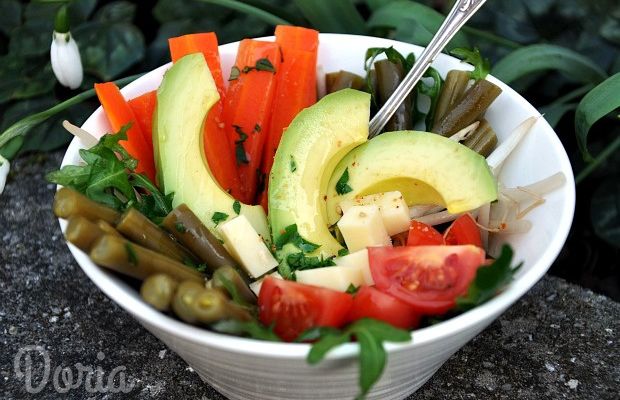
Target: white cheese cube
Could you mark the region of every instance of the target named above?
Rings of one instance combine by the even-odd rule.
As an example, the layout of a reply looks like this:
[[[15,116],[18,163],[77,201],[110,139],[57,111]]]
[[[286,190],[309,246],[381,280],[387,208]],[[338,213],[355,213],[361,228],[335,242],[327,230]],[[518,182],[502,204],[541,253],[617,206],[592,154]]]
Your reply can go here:
[[[251,277],[258,277],[266,273],[276,267],[279,264],[269,251],[266,245],[243,214],[221,224],[217,228],[224,243],[224,247],[229,251],[231,255],[244,269]]]
[[[392,192],[379,193],[342,201],[339,205],[343,213],[352,207],[358,205],[376,205],[379,209],[385,227],[388,235],[392,236],[408,230],[410,224],[409,209],[402,195],[399,191],[390,191]]]
[[[338,257],[334,259],[334,263],[339,266],[350,268],[359,268],[362,274],[363,278],[363,284],[369,286],[374,285],[374,279],[373,279],[369,264],[368,252],[367,248],[356,252],[354,252],[342,257]]]
[[[326,288],[342,292],[346,291],[351,284],[357,287],[365,283],[362,271],[360,267],[340,266],[331,266],[307,270],[295,271],[297,282]]]
[[[250,289],[258,296],[263,283],[265,277],[262,278],[250,284],[249,285]],[[282,276],[276,271],[266,276],[270,276],[277,279],[282,279]]]
[[[377,205],[367,205],[365,206],[353,206],[347,210],[337,224],[338,227],[347,245],[348,250],[352,252],[372,246],[382,246],[391,245],[391,240],[383,224]]]

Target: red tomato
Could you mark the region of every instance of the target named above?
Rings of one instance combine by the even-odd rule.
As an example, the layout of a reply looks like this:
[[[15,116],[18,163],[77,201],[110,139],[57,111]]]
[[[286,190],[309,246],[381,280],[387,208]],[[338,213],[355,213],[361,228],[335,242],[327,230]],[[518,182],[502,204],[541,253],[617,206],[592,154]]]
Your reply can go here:
[[[275,323],[274,332],[285,341],[292,341],[307,329],[320,326],[341,327],[345,322],[353,301],[351,295],[333,290],[270,277],[266,277],[262,285],[258,299],[260,321],[267,326]]]
[[[434,228],[431,226],[418,221],[412,220],[410,224],[409,232],[407,242],[407,246],[435,245],[439,245],[444,244],[444,240],[442,235]]]
[[[480,248],[472,245],[456,246],[441,246],[372,247],[368,248],[371,273],[377,288],[406,302],[413,307],[416,312],[427,315],[442,314],[455,306],[455,299],[459,296],[464,295],[475,276],[477,268],[485,262],[485,252]]]
[[[482,243],[480,231],[473,217],[469,214],[463,214],[456,219],[444,233],[445,244],[452,245],[462,245],[471,244],[482,248]]]
[[[388,294],[382,292],[370,286],[362,286],[353,298],[353,305],[349,314],[349,321],[354,321],[363,318],[372,318],[383,321],[399,328],[408,329],[414,328],[419,324],[420,314],[415,311],[412,306]]]

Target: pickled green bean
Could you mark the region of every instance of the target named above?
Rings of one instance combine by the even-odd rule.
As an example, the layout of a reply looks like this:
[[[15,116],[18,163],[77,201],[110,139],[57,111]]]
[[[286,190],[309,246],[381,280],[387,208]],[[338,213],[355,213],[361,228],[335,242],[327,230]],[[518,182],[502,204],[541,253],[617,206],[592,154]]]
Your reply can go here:
[[[102,230],[94,223],[79,215],[74,215],[69,217],[67,226],[65,232],[65,236],[68,241],[83,251],[89,252],[96,240],[107,233]]]
[[[161,311],[168,311],[171,307],[172,300],[178,285],[178,282],[166,274],[157,274],[149,276],[142,284],[140,291],[141,297],[155,308]]]
[[[120,214],[116,210],[100,204],[91,200],[87,197],[76,191],[67,187],[63,187],[56,192],[53,204],[53,211],[56,216],[60,218],[67,218],[74,215],[80,215],[92,221],[95,221],[100,219],[113,224],[120,218]]]
[[[454,70],[450,70],[446,76],[438,101],[434,118],[434,124],[437,124],[446,113],[462,96],[466,89],[470,79],[470,74],[468,71]]]
[[[497,144],[497,136],[486,119],[482,119],[478,127],[463,143],[463,144],[485,157],[491,154]]]
[[[358,90],[363,88],[364,84],[364,79],[358,75],[348,71],[341,70],[337,72],[326,74],[326,93],[331,93],[347,88],[357,89]]]
[[[404,69],[402,65],[386,59],[374,63],[376,73],[377,85],[377,94],[378,106],[381,107],[389,98],[394,92],[401,82],[405,75]],[[401,130],[412,129],[412,107],[411,96],[408,96],[400,105],[392,117],[385,126],[385,131],[397,131]]]

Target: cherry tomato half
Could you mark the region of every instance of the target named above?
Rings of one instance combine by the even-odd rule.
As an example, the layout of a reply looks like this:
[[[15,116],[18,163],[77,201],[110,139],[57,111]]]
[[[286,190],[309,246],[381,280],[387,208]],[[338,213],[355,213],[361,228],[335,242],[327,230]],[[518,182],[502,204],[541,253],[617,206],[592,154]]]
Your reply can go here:
[[[362,318],[371,318],[383,321],[399,328],[406,329],[414,328],[418,326],[420,319],[420,314],[415,311],[412,306],[393,296],[382,292],[371,286],[362,286],[353,297],[353,305],[349,314],[349,321],[355,321]]]
[[[320,326],[341,327],[345,322],[353,301],[351,295],[333,290],[270,277],[266,277],[262,285],[258,299],[260,321],[267,326],[275,323],[274,332],[285,341],[291,341],[295,339],[304,331],[310,328]]]
[[[444,239],[442,235],[433,227],[424,223],[412,219],[410,225],[407,242],[407,246],[435,245],[439,245],[444,244]]]
[[[456,219],[447,229],[444,233],[445,244],[450,245],[464,245],[469,244],[482,247],[482,243],[480,231],[473,217],[469,214],[463,214]]]
[[[455,306],[455,299],[459,296],[464,295],[475,276],[477,268],[485,262],[485,252],[480,248],[472,245],[456,246],[434,246],[378,247],[368,248],[371,272],[377,289],[396,297],[412,306],[417,313],[428,315],[442,314]]]

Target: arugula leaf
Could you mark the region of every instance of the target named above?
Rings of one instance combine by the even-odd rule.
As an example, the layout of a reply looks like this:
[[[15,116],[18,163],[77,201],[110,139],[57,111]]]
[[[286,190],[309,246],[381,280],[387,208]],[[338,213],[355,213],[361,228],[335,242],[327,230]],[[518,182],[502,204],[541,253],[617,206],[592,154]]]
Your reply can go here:
[[[218,332],[236,335],[241,335],[261,340],[280,342],[281,340],[273,331],[273,327],[266,327],[256,320],[247,321],[229,320],[223,320],[211,325],[212,329]]]
[[[493,297],[501,290],[512,280],[514,275],[522,265],[522,262],[515,267],[511,267],[513,251],[509,245],[503,245],[500,257],[494,261],[491,265],[478,268],[475,279],[469,287],[467,294],[456,299],[457,309],[464,311],[470,309],[487,301]]]
[[[332,329],[311,329],[301,334],[298,340],[317,340],[312,346],[307,357],[307,362],[312,365],[322,361],[330,351],[340,345],[351,341],[355,336],[360,348],[359,354],[360,370],[359,382],[360,390],[359,399],[364,397],[380,377],[384,369],[386,361],[386,354],[383,342],[406,342],[412,339],[410,331],[395,328],[384,322],[368,318],[364,318],[357,321],[340,331]]]
[[[235,200],[232,207],[234,212],[238,215],[240,214],[241,206],[240,202],[237,200]]]
[[[216,226],[221,222],[225,221],[228,217],[228,214],[221,212],[217,211],[215,212],[214,212],[211,219]]]
[[[476,81],[483,79],[487,76],[491,69],[490,63],[489,59],[482,57],[478,48],[471,49],[463,48],[455,48],[449,53],[460,58],[465,62],[471,63],[474,67],[474,70],[470,72],[470,77]]]
[[[45,178],[50,182],[73,188],[91,199],[122,212],[133,206],[150,219],[157,223],[172,210],[172,200],[173,194],[164,195],[158,189],[146,176],[136,173],[137,160],[130,156],[119,142],[127,139],[126,132],[130,125],[129,124],[122,127],[118,133],[104,135],[95,146],[89,149],[81,149],[79,153],[85,165],[68,165],[59,170],[48,173]]]
[[[339,195],[342,195],[350,192],[353,190],[348,184],[349,178],[348,167],[347,167],[337,182],[335,187],[336,191]]]

